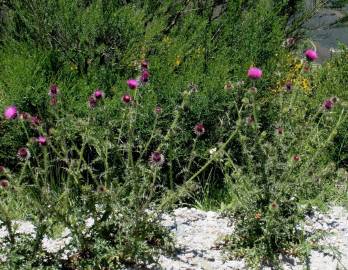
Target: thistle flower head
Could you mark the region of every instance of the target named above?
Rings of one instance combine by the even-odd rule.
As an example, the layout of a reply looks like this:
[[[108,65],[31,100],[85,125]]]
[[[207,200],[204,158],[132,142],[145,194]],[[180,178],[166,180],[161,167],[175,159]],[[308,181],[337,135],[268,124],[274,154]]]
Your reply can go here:
[[[8,188],[9,186],[9,181],[6,179],[1,179],[0,182],[0,187],[4,189]]]
[[[10,106],[6,108],[5,107],[4,116],[7,120],[8,118],[8,120],[17,118],[18,114],[18,110],[17,110],[16,106],[12,105]]]
[[[160,114],[162,112],[162,108],[160,106],[156,106],[154,111],[155,111],[156,114]]]
[[[235,87],[234,86],[231,81],[229,81],[225,83],[224,88],[226,90],[231,90]]]
[[[102,90],[98,89],[97,88],[93,94],[96,99],[99,100],[103,98],[104,98],[105,94]]]
[[[249,115],[246,119],[246,124],[249,125],[253,125],[255,122],[255,120],[253,116],[251,115]]]
[[[198,136],[199,136],[203,135],[206,131],[205,126],[201,123],[199,123],[195,125],[194,129],[194,133]]]
[[[55,96],[51,96],[50,100],[50,104],[51,106],[55,106],[57,103],[57,97]]]
[[[308,61],[315,61],[318,57],[317,52],[311,49],[307,49],[304,54]]]
[[[126,94],[122,96],[122,102],[126,104],[128,104],[132,101],[132,97],[128,94]]]
[[[31,115],[29,113],[25,112],[21,112],[20,114],[19,112],[19,119],[26,121],[32,120],[31,119]]]
[[[286,82],[284,87],[287,92],[291,92],[292,90],[292,88],[293,86],[291,81],[288,81]]]
[[[193,82],[190,82],[188,86],[188,88],[191,94],[192,93],[197,93],[198,91],[198,85]]]
[[[48,145],[47,144],[47,138],[44,136],[38,136],[40,137],[36,138],[36,142],[40,143],[38,144],[42,146]]]
[[[159,167],[163,165],[165,161],[165,157],[164,156],[161,152],[157,151],[155,151],[151,153],[149,160],[150,164],[154,166],[158,166]]]
[[[274,201],[271,203],[271,207],[274,209],[277,209],[279,207],[277,203]]]
[[[144,82],[148,82],[150,74],[148,70],[143,70],[141,77],[141,81]]]
[[[283,135],[284,133],[284,128],[280,127],[276,128],[275,131],[276,135]]]
[[[254,86],[250,87],[250,88],[248,92],[251,94],[256,94],[258,90],[257,89],[255,86]]]
[[[148,62],[146,60],[142,60],[141,63],[141,68],[146,69],[148,68]]]
[[[282,47],[290,47],[294,45],[296,41],[296,39],[294,37],[290,37],[288,38],[284,41],[282,45],[284,46]]]
[[[127,84],[130,89],[134,89],[138,88],[139,84],[137,80],[133,79],[131,79],[127,81]]]
[[[1,165],[0,166],[0,174],[3,174],[5,171],[5,167]]]
[[[31,155],[29,149],[25,147],[21,147],[21,149],[20,147],[17,153],[17,157],[21,160],[23,161],[26,160],[30,159]]]
[[[293,160],[297,162],[301,160],[301,157],[300,156],[296,154],[296,155],[293,156]]]
[[[49,89],[48,95],[52,97],[58,95],[59,91],[59,89],[57,85],[56,84],[52,84]]]
[[[258,220],[260,220],[262,216],[260,212],[257,212],[255,215],[255,219]]]
[[[30,122],[33,127],[39,126],[41,123],[41,119],[37,116],[33,116],[30,118]]]
[[[105,193],[107,190],[107,188],[103,185],[99,185],[97,188],[97,192],[101,193]]]
[[[97,104],[97,100],[94,95],[90,95],[92,96],[89,96],[88,100],[88,104],[89,108],[95,108]]]
[[[330,99],[328,99],[324,101],[322,105],[325,110],[331,110],[333,108],[334,104],[334,102]]]
[[[250,68],[249,69],[247,75],[250,79],[255,80],[260,79],[262,76],[262,70],[256,67],[252,67]]]

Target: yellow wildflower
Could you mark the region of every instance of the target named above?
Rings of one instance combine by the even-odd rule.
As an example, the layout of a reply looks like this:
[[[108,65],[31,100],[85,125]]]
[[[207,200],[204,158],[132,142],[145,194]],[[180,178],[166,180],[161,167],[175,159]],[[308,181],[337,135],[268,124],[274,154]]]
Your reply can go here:
[[[78,68],[76,64],[72,64],[70,67],[71,72],[72,71],[76,71]]]
[[[180,56],[176,56],[175,65],[175,66],[179,66],[181,64],[182,60],[181,60]]]
[[[301,85],[303,89],[305,92],[309,92],[310,90],[310,84],[309,80],[305,78],[306,79],[304,79],[301,81]]]
[[[163,38],[163,42],[166,44],[170,44],[171,42],[171,41],[170,37],[166,36]]]

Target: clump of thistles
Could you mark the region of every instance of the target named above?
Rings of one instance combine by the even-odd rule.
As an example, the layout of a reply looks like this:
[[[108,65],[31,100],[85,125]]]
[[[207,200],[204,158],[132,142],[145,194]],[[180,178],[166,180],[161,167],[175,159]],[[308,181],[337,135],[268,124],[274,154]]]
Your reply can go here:
[[[25,147],[21,147],[17,152],[17,157],[21,160],[23,161],[26,160],[30,159],[31,155],[29,149]]]
[[[197,123],[199,124],[196,124],[194,128],[194,132],[197,136],[201,136],[201,135],[205,134],[206,130],[204,125],[201,123]]]
[[[256,67],[252,67],[250,68],[249,69],[247,75],[250,79],[255,80],[259,79],[261,78],[263,73],[262,74],[262,70]]]
[[[317,52],[311,49],[307,49],[304,54],[306,55],[304,56],[308,59],[307,60],[311,62],[316,60],[318,57]]]
[[[157,151],[153,151],[155,152],[152,152],[150,156],[149,161],[151,165],[159,167],[163,165],[165,161],[165,157],[164,156],[161,152]]]
[[[5,119],[9,120],[14,119],[16,119],[18,115],[18,111],[16,107],[17,106],[12,105],[7,107],[6,107],[4,111],[4,115]]]

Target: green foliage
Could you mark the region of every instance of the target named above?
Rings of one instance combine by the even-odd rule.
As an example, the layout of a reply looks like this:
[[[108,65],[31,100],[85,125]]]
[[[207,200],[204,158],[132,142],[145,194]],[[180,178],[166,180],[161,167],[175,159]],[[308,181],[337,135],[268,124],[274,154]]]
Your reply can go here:
[[[173,208],[177,203],[201,200],[201,205],[223,204],[230,214],[237,217],[236,234],[229,239],[228,246],[233,254],[247,256],[252,266],[270,262],[277,263],[278,255],[294,253],[306,236],[296,227],[305,213],[301,206],[320,198],[323,202],[333,197],[335,185],[344,185],[345,169],[336,174],[338,167],[346,164],[347,146],[346,133],[347,124],[345,87],[347,83],[347,50],[317,69],[307,63],[289,62],[289,52],[283,45],[290,16],[298,1],[247,0],[229,1],[219,10],[218,1],[115,1],[111,0],[71,1],[66,0],[52,1],[7,0],[1,7],[5,15],[1,22],[0,83],[0,109],[15,103],[21,114],[17,120],[1,120],[0,162],[7,167],[0,178],[10,180],[10,188],[0,188],[2,200],[0,218],[9,233],[7,240],[11,245],[1,247],[8,258],[3,266],[10,269],[114,269],[135,264],[140,265],[155,262],[159,253],[172,250],[171,239],[158,222],[158,210]],[[51,255],[43,249],[42,240],[47,236],[58,237],[63,228],[69,228],[72,238],[67,248]],[[35,237],[18,237],[13,221],[19,218],[32,221],[37,230]],[[263,69],[263,78],[257,82],[247,79],[246,72],[250,66],[257,66]],[[20,147],[27,147],[33,156],[28,160],[19,163],[16,154]],[[141,82],[142,62],[145,58],[149,64],[150,80]],[[141,84],[135,91],[127,88],[126,80],[131,78],[137,79]],[[333,110],[323,110],[322,103],[336,95]],[[39,146],[35,138],[41,135],[47,138],[47,145]],[[47,95],[52,84],[58,84],[59,94]],[[99,87],[105,94],[105,98],[97,99],[93,91]],[[292,91],[284,92],[284,84],[289,79],[293,84]],[[202,134],[192,131],[200,122],[204,127]],[[124,94],[131,95],[132,102],[121,102]],[[88,228],[85,221],[91,217],[95,224]],[[32,122],[36,115],[42,120],[38,123]],[[157,105],[162,110],[154,112]]]

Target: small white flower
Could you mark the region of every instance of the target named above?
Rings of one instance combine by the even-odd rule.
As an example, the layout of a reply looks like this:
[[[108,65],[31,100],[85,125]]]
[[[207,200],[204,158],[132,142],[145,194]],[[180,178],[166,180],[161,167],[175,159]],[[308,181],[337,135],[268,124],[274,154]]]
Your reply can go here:
[[[209,152],[212,156],[217,150],[217,149],[215,146],[213,149],[212,147],[209,151]]]

